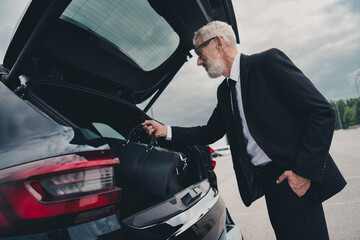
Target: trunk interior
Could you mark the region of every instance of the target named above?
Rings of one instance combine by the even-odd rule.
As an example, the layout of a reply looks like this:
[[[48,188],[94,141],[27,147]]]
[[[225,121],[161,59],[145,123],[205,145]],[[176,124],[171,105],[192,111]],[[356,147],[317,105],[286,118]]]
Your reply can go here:
[[[52,118],[62,124],[67,124],[73,127],[84,128],[101,135],[95,123],[99,123],[108,127],[117,132],[117,137],[106,137],[106,141],[114,152],[118,152],[119,143],[124,142],[133,128],[147,119],[151,119],[145,113],[135,106],[112,96],[103,94],[103,93],[63,83],[48,81],[43,81],[30,81],[25,93],[25,98],[38,107]],[[184,189],[188,186],[208,178],[209,167],[208,160],[204,156],[205,148],[198,146],[181,146],[172,144],[171,142],[158,140],[159,146],[168,149],[183,153],[187,159],[187,168],[185,178]],[[123,219],[156,204],[166,200],[155,198],[146,194],[146,189],[138,189],[129,187],[119,186],[123,188],[123,195],[120,210],[120,217]],[[150,138],[141,130],[134,140],[141,143],[148,143]],[[121,160],[119,156],[121,166]]]

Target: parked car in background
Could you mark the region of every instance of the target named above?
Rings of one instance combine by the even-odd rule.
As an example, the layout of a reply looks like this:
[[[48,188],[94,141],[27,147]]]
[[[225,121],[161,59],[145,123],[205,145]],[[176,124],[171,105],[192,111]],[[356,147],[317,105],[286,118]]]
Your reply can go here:
[[[224,156],[222,154],[217,151],[214,151],[212,154],[213,159],[214,158]]]
[[[237,34],[235,15],[230,0],[197,1],[155,0],[105,0],[32,0],[26,10],[13,36],[0,69],[0,133],[0,239],[52,239],[119,239],[242,239],[239,229],[235,226],[217,189],[216,178],[212,168],[209,146],[180,146],[160,141],[160,147],[183,153],[187,159],[188,169],[185,188],[169,197],[155,201],[144,194],[143,189],[129,189],[117,184],[115,168],[122,168],[121,161],[113,150],[120,142],[124,142],[133,128],[150,117],[145,113],[161,94],[177,72],[191,55],[193,31],[212,20],[221,20],[230,23]],[[134,140],[146,144],[149,140],[147,135],[139,133]],[[145,109],[138,109],[135,105],[151,98]]]
[[[219,156],[229,155],[231,154],[230,150],[230,146],[228,145],[225,146],[215,147],[213,149],[215,153]]]
[[[221,154],[217,151],[215,149],[211,148],[210,151],[212,158],[214,158],[222,156],[222,154]]]

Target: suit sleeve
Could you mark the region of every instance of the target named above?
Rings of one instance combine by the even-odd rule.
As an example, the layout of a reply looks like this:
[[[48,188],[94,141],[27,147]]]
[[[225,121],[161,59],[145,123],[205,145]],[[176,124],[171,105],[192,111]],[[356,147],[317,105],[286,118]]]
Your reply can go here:
[[[225,133],[225,127],[223,121],[221,111],[221,109],[218,104],[215,108],[206,125],[193,127],[172,127],[172,140],[174,143],[192,145],[204,145],[213,143],[223,137]],[[218,94],[219,96],[219,89]]]
[[[273,49],[268,52],[267,59],[267,66],[270,78],[282,99],[291,110],[295,111],[304,121],[305,127],[302,144],[297,155],[295,163],[292,170],[297,174],[303,177],[316,181],[322,182],[322,170],[324,166],[324,162],[329,150],[334,130],[335,117],[335,113],[333,108],[323,96],[315,87],[307,77],[300,71],[284,53],[277,49]]]

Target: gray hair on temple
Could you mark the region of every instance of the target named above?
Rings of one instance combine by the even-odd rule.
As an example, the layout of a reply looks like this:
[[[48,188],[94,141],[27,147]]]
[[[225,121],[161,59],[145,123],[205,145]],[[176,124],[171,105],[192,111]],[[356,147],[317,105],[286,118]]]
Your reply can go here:
[[[225,42],[231,46],[237,47],[236,46],[236,39],[235,34],[231,26],[228,24],[224,22],[218,21],[212,21],[202,27],[194,33],[193,42],[194,46],[196,41],[199,37],[202,37],[204,41],[213,37],[218,36],[222,37],[225,41]]]

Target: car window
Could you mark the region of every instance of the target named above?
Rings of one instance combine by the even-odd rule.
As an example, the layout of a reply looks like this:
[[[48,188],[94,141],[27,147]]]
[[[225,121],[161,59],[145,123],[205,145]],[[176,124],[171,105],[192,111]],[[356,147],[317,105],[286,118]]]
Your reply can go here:
[[[71,2],[60,18],[85,29],[89,31],[94,32],[112,43],[136,63],[145,71],[149,71],[155,69],[171,56],[179,44],[179,37],[165,19],[156,13],[147,0],[121,0],[123,1],[113,0],[100,1],[98,0],[73,0]],[[128,24],[118,24],[123,22]]]
[[[103,123],[95,122],[92,123],[92,124],[102,136],[103,137],[119,139],[126,139],[123,136],[111,127]]]

